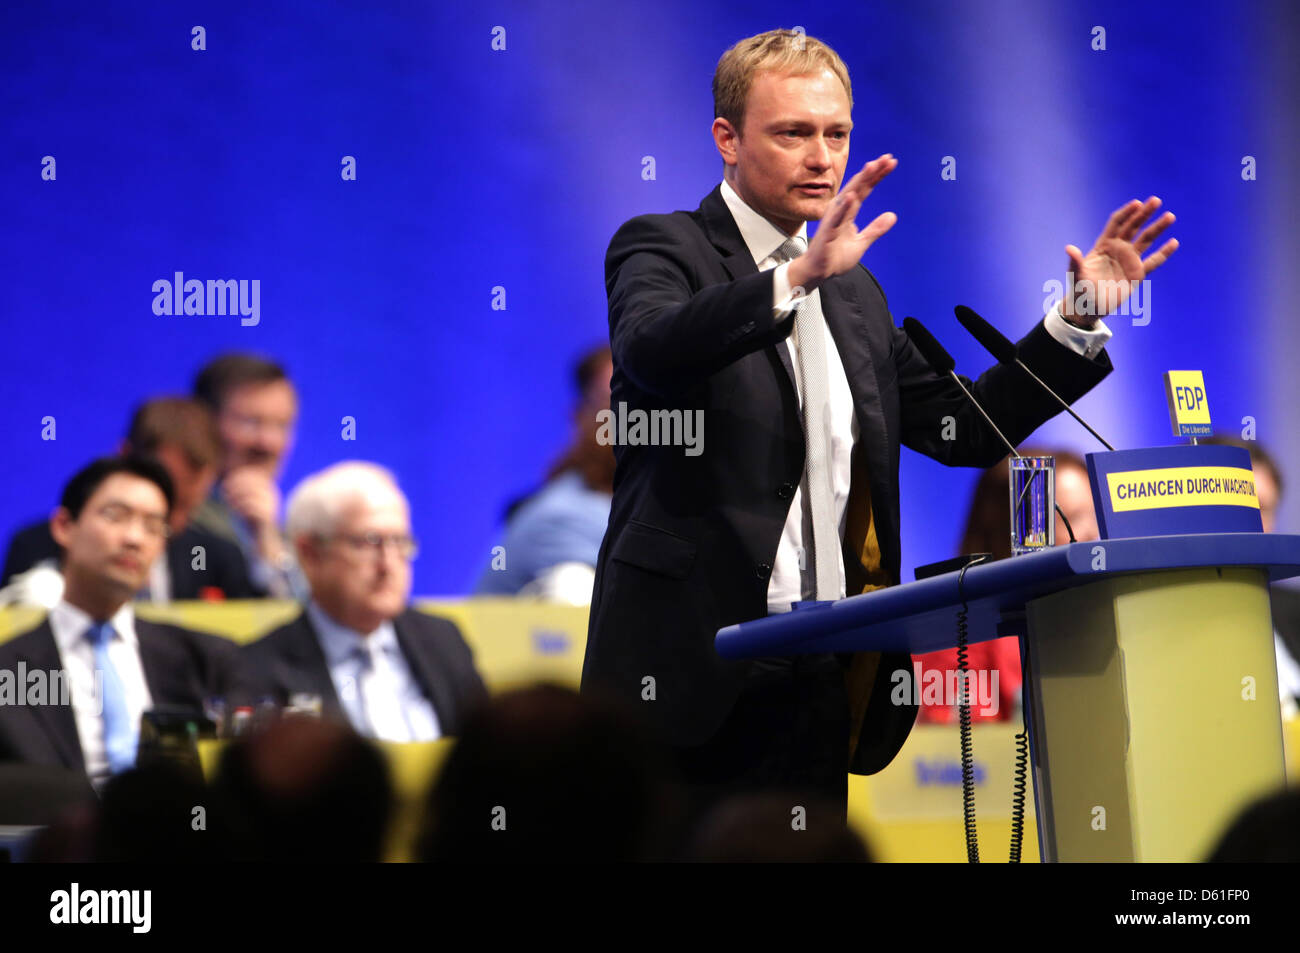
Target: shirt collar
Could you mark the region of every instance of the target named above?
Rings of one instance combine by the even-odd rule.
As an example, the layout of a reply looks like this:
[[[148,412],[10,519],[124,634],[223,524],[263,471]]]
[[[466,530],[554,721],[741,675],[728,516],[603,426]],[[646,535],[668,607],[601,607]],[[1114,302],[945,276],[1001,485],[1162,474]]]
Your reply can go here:
[[[327,613],[312,599],[307,605],[306,610],[317,636],[328,665],[333,667],[354,655],[358,650],[369,651],[371,646],[390,653],[399,649],[394,628],[391,621],[386,621],[370,634],[362,634],[339,623]]]
[[[721,194],[737,225],[756,266],[761,265],[766,259],[771,258],[790,237],[746,203],[724,179],[721,185]],[[807,223],[803,222],[797,235],[807,241]]]
[[[84,640],[86,633],[94,621],[86,611],[63,599],[50,611],[48,619],[58,648],[62,652],[72,649],[80,640]],[[133,649],[137,648],[133,609],[132,603],[128,601],[108,620],[116,636]]]

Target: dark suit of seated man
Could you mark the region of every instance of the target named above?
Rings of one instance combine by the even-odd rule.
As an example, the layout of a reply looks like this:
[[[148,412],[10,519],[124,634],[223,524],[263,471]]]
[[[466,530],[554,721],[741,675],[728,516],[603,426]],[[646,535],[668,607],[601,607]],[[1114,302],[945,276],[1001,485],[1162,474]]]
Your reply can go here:
[[[0,760],[82,768],[96,785],[134,764],[142,712],[163,705],[201,709],[206,697],[242,694],[241,660],[234,644],[222,638],[134,618],[131,602],[165,544],[174,488],[165,468],[142,456],[98,459],[69,480],[50,525],[52,535],[64,552],[64,596],[40,625],[0,646],[0,678],[8,677],[10,693],[0,685]]]
[[[468,713],[486,700],[486,690],[473,664],[472,653],[453,623],[408,609],[415,541],[411,538],[408,502],[390,473],[372,464],[346,461],[307,478],[291,494],[287,509],[287,530],[312,595],[300,616],[243,649],[256,692],[282,705],[295,701],[294,695],[315,696],[325,714],[345,719],[362,735],[388,741],[427,741],[458,733]]]

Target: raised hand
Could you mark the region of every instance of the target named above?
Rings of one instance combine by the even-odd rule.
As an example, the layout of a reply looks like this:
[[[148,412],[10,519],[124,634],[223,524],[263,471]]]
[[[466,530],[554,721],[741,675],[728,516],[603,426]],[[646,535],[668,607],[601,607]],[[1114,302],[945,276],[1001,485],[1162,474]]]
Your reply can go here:
[[[864,230],[856,227],[855,218],[863,202],[879,182],[897,166],[898,162],[891,154],[885,154],[868,163],[844,185],[830,205],[805,253],[791,263],[788,275],[791,287],[809,293],[825,280],[848,271],[856,266],[867,249],[897,222],[897,216],[891,212],[880,213]]]
[[[1180,247],[1177,239],[1170,239],[1143,260],[1143,256],[1157,239],[1176,219],[1172,212],[1166,212],[1143,229],[1144,224],[1161,205],[1159,197],[1152,196],[1144,202],[1134,199],[1113,212],[1090,252],[1085,256],[1076,245],[1066,245],[1070,274],[1066,283],[1067,292],[1062,305],[1062,315],[1074,324],[1091,328],[1099,318],[1111,313],[1132,294],[1135,285],[1167,260]]]

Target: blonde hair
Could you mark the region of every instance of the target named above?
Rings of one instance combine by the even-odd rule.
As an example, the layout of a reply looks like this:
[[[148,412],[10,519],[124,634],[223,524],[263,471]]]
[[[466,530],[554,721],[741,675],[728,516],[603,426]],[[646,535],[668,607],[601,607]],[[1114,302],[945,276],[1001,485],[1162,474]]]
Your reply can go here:
[[[715,117],[723,118],[730,122],[738,134],[742,131],[747,97],[757,74],[766,71],[802,76],[829,69],[840,79],[852,108],[852,90],[847,68],[837,53],[825,43],[796,30],[777,29],[742,39],[725,52],[718,62],[713,81],[713,89]]]

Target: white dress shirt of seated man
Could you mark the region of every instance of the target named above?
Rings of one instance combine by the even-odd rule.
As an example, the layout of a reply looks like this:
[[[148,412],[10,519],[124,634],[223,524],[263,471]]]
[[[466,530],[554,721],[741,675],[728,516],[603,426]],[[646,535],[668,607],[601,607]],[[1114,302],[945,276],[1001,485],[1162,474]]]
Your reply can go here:
[[[73,686],[70,699],[87,774],[98,784],[112,768],[105,698],[100,693],[105,672],[95,672],[97,656],[85,637],[91,626],[107,622],[111,628],[104,651],[121,688],[121,700],[132,750],[137,742],[139,718],[152,702],[135,635],[131,601],[147,580],[151,567],[161,556],[166,543],[174,490],[166,470],[151,458],[129,457],[100,459],[76,474],[65,490],[63,501],[50,520],[51,535],[63,550],[63,597],[49,618],[64,670],[69,673]],[[85,680],[94,676],[93,689]]]

